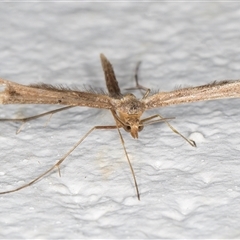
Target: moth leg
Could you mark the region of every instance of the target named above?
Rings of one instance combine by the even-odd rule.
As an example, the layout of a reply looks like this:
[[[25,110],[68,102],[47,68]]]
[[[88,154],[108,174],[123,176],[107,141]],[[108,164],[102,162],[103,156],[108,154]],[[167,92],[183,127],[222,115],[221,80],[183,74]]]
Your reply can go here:
[[[118,132],[121,126],[118,126],[118,128],[115,124],[114,126],[96,126],[90,129],[74,146],[59,160],[51,167],[46,171],[28,183],[14,189],[1,192],[0,193],[0,194],[4,194],[11,193],[18,191],[32,185],[33,184],[47,175],[51,172],[56,168],[57,168],[60,176],[61,176],[60,170],[60,166],[67,157],[84,141],[94,130],[101,129],[105,130],[112,129],[118,129]],[[120,134],[121,142],[122,142],[124,149],[126,155],[129,161],[128,155],[125,148],[123,139],[121,133]],[[138,198],[139,200],[139,195],[138,188],[137,189]],[[132,167],[130,167],[132,172],[134,172],[133,171]],[[137,185],[136,180],[135,181],[135,186],[137,186],[136,183]],[[135,175],[134,178],[135,179]]]
[[[136,89],[140,90],[143,95],[143,98],[141,99],[144,99],[149,95],[150,91],[150,89],[139,84],[138,75],[139,70],[141,63],[141,61],[139,61],[136,66],[135,71],[134,77],[135,81],[135,85],[136,83],[135,87],[125,89],[128,90],[136,90]]]
[[[56,168],[58,168],[59,175],[61,176],[60,171],[60,166],[63,161],[80,145],[83,141],[83,140],[87,138],[87,137],[93,130],[98,129],[116,129],[116,126],[96,126],[92,128],[74,145],[60,160],[59,160],[51,167],[46,171],[28,183],[21,186],[17,188],[11,190],[0,192],[0,194],[5,194],[15,192],[25,188],[33,184],[48,174]]]
[[[157,114],[155,115],[154,115],[148,118],[141,120],[141,123],[147,122],[145,123],[150,124],[156,123],[160,121],[164,121],[169,127],[172,131],[180,136],[191,145],[191,146],[196,147],[196,145],[195,141],[192,140],[187,138],[184,136],[173,127],[167,120],[169,118],[163,118],[161,115]],[[156,120],[148,122],[148,121],[158,117],[159,119],[160,120]]]
[[[176,118],[174,117],[163,118],[163,117],[159,119],[159,114],[158,116],[158,114],[156,115],[154,115],[147,118],[142,119],[140,122],[140,124],[142,124],[144,126],[157,123],[166,121],[167,120],[171,120]],[[158,118],[158,119],[154,120],[151,119],[155,119],[153,118]]]
[[[13,122],[18,122],[16,121],[22,122],[22,124],[17,131],[16,134],[20,133],[20,132],[22,129],[25,123],[32,120],[48,115],[50,115],[50,117],[46,124],[48,123],[50,119],[53,114],[61,111],[66,110],[73,107],[77,107],[75,106],[68,106],[66,107],[65,107],[57,109],[51,111],[45,112],[41,114],[36,115],[29,117],[24,118],[8,119],[9,118],[4,119],[0,119],[0,122],[10,121]]]

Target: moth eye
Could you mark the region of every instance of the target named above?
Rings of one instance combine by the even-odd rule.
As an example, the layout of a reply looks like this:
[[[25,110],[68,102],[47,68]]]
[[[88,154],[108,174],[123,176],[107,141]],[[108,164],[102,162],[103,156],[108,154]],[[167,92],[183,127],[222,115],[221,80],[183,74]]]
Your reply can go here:
[[[127,125],[129,126],[125,126],[124,129],[125,131],[130,132],[131,130],[131,126]]]
[[[138,126],[138,130],[139,132],[143,130],[144,126]]]

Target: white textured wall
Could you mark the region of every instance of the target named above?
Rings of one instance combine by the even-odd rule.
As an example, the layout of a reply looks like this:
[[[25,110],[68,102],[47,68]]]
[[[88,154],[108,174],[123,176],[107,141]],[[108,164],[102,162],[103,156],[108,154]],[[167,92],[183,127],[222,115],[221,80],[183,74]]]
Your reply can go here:
[[[34,185],[18,192],[0,196],[0,238],[130,238],[229,238],[240,237],[240,160],[239,151],[240,145],[239,100],[230,99],[176,106],[152,111],[146,114],[160,113],[165,117],[177,117],[171,122],[183,135],[192,136],[198,146],[195,150],[163,124],[147,126],[136,141],[126,133],[122,133],[137,177],[142,201],[137,200],[130,171],[116,131],[96,131],[65,161],[61,168],[61,179],[56,171]],[[74,86],[91,85],[95,87],[105,87],[103,75],[98,54],[102,52],[112,61],[122,90],[134,85],[133,76],[137,61],[143,60],[139,75],[141,83],[149,88],[167,91],[180,86],[205,84],[215,80],[240,79],[240,3],[191,3],[180,3],[0,3],[0,77],[24,84],[41,82]],[[16,123],[0,123],[0,191],[14,188],[28,182],[53,164],[70,149],[72,145],[94,125],[110,125],[115,123],[107,111],[84,108],[77,108],[54,115],[46,127],[47,117],[25,124],[24,129],[19,135],[14,135],[20,124]],[[55,106],[16,105],[1,107],[0,118],[8,117],[29,116],[55,108]]]

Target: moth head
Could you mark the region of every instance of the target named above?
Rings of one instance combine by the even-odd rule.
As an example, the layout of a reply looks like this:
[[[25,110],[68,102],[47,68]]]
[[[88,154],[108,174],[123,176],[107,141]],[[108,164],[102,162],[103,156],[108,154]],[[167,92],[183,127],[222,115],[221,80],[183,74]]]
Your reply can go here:
[[[117,110],[112,110],[114,117],[117,121],[119,124],[119,126],[123,127],[124,130],[130,133],[133,138],[138,138],[138,132],[139,132],[143,129],[143,125],[140,119],[145,109],[145,104],[140,101],[132,94],[126,94],[120,99],[113,99],[112,98],[111,103],[115,108]]]
[[[134,138],[138,138],[138,132],[143,131],[141,130],[145,127],[141,125],[123,125],[124,130],[128,132],[130,132],[131,136]]]
[[[119,117],[121,121],[120,122],[122,126],[125,131],[130,133],[133,138],[138,138],[138,132],[142,131],[144,127],[142,123],[140,123],[140,114],[130,114],[132,115],[126,114],[121,114],[120,112]]]

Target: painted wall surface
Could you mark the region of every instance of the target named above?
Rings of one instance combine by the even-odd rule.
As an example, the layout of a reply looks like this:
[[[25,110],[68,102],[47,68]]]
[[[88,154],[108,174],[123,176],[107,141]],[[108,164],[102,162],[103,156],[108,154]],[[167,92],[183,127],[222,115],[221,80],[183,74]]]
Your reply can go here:
[[[169,122],[185,136],[195,140],[197,148],[192,147],[180,137],[173,133],[166,124],[162,123],[147,126],[139,135],[139,139],[132,139],[128,133],[122,131],[126,147],[136,175],[141,196],[141,201],[137,200],[136,193],[130,171],[117,130],[96,130],[62,163],[60,178],[57,170],[31,186],[15,193],[0,195],[0,238],[10,239],[17,238],[65,239],[82,238],[240,238],[240,122],[239,99],[230,99],[173,106],[146,112],[145,116],[160,114],[164,117],[176,117]],[[178,87],[202,85],[217,80],[240,79],[240,3],[207,2],[151,3],[132,2],[112,3],[79,3],[75,2],[55,3],[10,3],[0,3],[0,77],[22,84],[45,83],[83,89],[89,85],[97,89],[106,89],[99,57],[99,53],[104,53],[113,65],[122,91],[134,86],[134,73],[137,62],[142,61],[138,76],[141,84],[156,91],[169,91]],[[10,190],[27,183],[45,171],[64,155],[88,130],[97,125],[114,125],[114,120],[107,110],[76,107],[72,109],[25,123],[20,133],[15,135],[22,123],[12,122],[0,122],[0,191]],[[60,106],[30,105],[12,105],[0,107],[0,118],[14,118],[31,116],[55,109]],[[141,97],[141,92],[132,90],[134,94]]]

